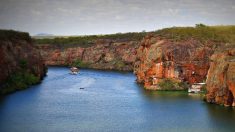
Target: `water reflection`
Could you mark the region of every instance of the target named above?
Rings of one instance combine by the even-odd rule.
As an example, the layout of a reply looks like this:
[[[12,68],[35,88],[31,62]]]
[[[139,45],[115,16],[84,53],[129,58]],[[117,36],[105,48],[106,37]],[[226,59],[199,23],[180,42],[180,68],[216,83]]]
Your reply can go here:
[[[206,109],[207,107],[208,113],[208,114],[212,120],[212,121],[216,121],[221,120],[219,121],[233,122],[235,126],[235,121],[234,123],[235,117],[235,108],[231,107],[226,107],[218,105],[210,104],[205,104]]]
[[[144,89],[140,84],[141,88],[140,87],[141,91],[145,98],[151,101],[162,99],[169,99],[171,100],[175,98],[176,99],[190,98],[194,99],[192,98],[199,99],[200,97],[200,95],[190,95],[185,91],[153,91]]]

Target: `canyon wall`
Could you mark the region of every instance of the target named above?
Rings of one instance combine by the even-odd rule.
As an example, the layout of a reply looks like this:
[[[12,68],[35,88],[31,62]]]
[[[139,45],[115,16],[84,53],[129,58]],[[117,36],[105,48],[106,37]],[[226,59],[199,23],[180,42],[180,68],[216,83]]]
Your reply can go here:
[[[14,85],[15,83],[19,84],[19,83],[27,85],[30,82],[21,82],[18,80],[26,81],[22,79],[20,75],[22,75],[30,75],[27,77],[31,77],[35,80],[33,82],[37,83],[36,82],[35,78],[38,78],[38,80],[42,79],[43,77],[46,73],[46,68],[39,51],[33,46],[32,41],[28,33],[17,32],[13,31],[0,30],[0,74],[0,90],[2,91],[6,91],[3,93],[7,93],[7,91],[12,92],[19,89],[18,85]],[[28,78],[29,81],[32,78]],[[21,72],[19,76],[19,74],[18,73]],[[17,77],[16,76],[17,73]]]
[[[62,47],[51,44],[42,44],[38,46],[47,65],[77,65],[81,67],[100,69],[120,70],[129,71],[133,70],[137,77],[137,82],[144,84],[145,89],[154,90],[186,90],[191,84],[206,82],[207,86],[206,101],[212,103],[220,104],[230,106],[235,105],[234,100],[234,85],[235,87],[234,80],[235,71],[234,64],[234,47],[221,51],[224,47],[224,45],[229,45],[234,42],[234,27],[228,27],[226,28],[201,26],[203,27],[169,28],[150,33],[142,39],[142,41],[133,39],[130,41],[123,41],[112,39],[97,39],[95,43],[87,47],[76,46],[67,48]]]
[[[197,83],[205,81],[206,79],[207,72],[209,68],[209,57],[212,55],[213,51],[212,49],[213,43],[209,42],[205,43],[204,44],[197,40],[193,39],[188,40],[184,41],[175,41],[168,39],[164,39],[159,36],[150,34],[143,39],[140,46],[137,50],[137,61],[135,62],[135,66],[134,71],[137,77],[137,81],[144,84],[144,88],[152,90],[183,90],[183,87],[177,86],[171,89],[165,89],[159,86],[158,84],[166,79],[170,79],[173,82],[179,83],[182,82],[186,82],[189,84]]]
[[[210,68],[208,72],[207,81],[206,80],[207,88],[206,101],[210,103],[214,103],[227,106],[235,106],[235,58],[235,48],[231,48],[226,50],[217,52],[211,56],[211,61]]]
[[[78,64],[79,67],[91,68],[98,69],[113,70],[132,71],[133,69],[133,65],[136,58],[136,50],[140,42],[136,41],[122,41],[107,39],[98,39],[93,45],[85,48],[81,47],[72,47],[66,48],[55,46],[44,44],[38,45],[39,50],[40,49],[42,56],[45,61],[46,65],[63,66]]]
[[[145,88],[151,90],[183,90],[185,89],[181,83],[186,83],[190,85],[196,83],[206,82],[206,91],[205,100],[210,103],[220,104],[226,106],[235,106],[235,50],[235,46],[230,43],[218,43],[213,41],[209,41],[202,42],[196,39],[192,39],[176,41],[169,39],[164,38],[158,35],[148,34],[142,41],[137,51],[137,58],[134,65],[134,72],[137,76],[137,80],[139,83],[143,83]],[[171,87],[165,88],[167,86]]]

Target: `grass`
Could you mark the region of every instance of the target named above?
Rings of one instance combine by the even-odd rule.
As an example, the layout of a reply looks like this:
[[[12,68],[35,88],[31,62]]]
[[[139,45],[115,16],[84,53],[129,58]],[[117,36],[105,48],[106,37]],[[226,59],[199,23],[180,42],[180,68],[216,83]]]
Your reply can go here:
[[[71,64],[69,65],[71,66],[83,68],[88,68],[89,66],[89,64],[82,61],[83,60],[78,59]]]
[[[78,36],[64,37],[62,36],[54,38],[34,39],[35,44],[51,44],[56,45],[62,47],[71,47],[75,46],[84,47],[88,47],[93,45],[97,39],[110,39],[120,41],[139,41],[143,39],[146,34],[151,33],[167,39],[170,39],[174,41],[180,41],[184,40],[195,39],[200,41],[203,43],[210,41],[225,43],[235,44],[235,25],[227,26],[207,26],[203,24],[196,24],[196,26],[194,27],[176,27],[166,28],[159,30],[151,32],[143,32],[125,33],[121,33],[105,35],[98,35]]]
[[[212,47],[215,51],[219,52],[228,49],[235,48],[235,25],[221,26],[208,26],[201,24],[203,25],[197,25],[194,27],[177,27],[167,28],[153,32],[152,33],[153,35],[158,36],[162,38],[168,39],[174,42],[187,41],[191,40],[192,39],[199,41],[199,43],[202,47],[203,46],[212,42],[213,43]]]
[[[202,42],[211,41],[227,43],[235,43],[235,26],[207,26],[203,25],[205,26],[186,27],[177,27],[167,28],[154,32],[154,34],[158,35],[165,38],[174,40],[175,41],[185,40],[192,39],[196,39]]]
[[[81,36],[63,37],[58,37],[51,39],[52,38],[40,39],[34,39],[34,42],[37,44],[51,44],[56,45],[62,47],[73,47],[71,46],[87,47],[92,46],[95,42],[96,40],[101,39],[110,39],[120,41],[132,41],[130,40],[138,41],[136,40],[140,41],[146,34],[145,32],[140,32],[142,33],[121,33],[105,35],[95,35]]]
[[[161,89],[162,90],[167,90],[165,91],[172,90],[183,90],[187,89],[188,85],[187,84],[183,82],[179,82],[175,80],[168,78],[164,78],[166,79],[162,79],[158,84],[158,85]]]

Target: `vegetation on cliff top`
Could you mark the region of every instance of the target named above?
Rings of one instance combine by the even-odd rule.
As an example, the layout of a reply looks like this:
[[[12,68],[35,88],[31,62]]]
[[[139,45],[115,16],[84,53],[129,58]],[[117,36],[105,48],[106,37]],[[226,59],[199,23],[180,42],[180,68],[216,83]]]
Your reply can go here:
[[[129,41],[133,40],[135,41],[139,41],[148,33],[152,33],[156,35],[158,35],[164,38],[171,39],[175,41],[185,40],[192,39],[190,38],[196,39],[202,42],[210,41],[230,43],[235,43],[235,27],[234,25],[228,26],[207,26],[203,24],[196,24],[196,26],[194,27],[176,27],[166,28],[159,30],[151,32],[121,33],[105,35],[97,35],[79,36],[63,37],[49,38],[39,39],[35,38],[34,40],[36,44],[51,44],[56,45],[62,47],[69,47],[73,46],[88,47],[94,44],[96,40],[101,39],[108,39],[120,41]]]
[[[0,30],[0,40],[3,41],[9,41],[20,40],[24,40],[29,41],[31,40],[31,36],[30,38],[29,33],[16,31],[12,30]]]
[[[148,33],[144,32],[139,32],[141,33],[121,33],[105,35],[90,35],[80,36],[62,37],[58,37],[51,39],[52,38],[38,39],[34,39],[35,43],[38,44],[52,44],[54,45],[67,47],[72,46],[88,47],[94,44],[96,40],[101,39],[108,39],[118,41],[139,41]]]
[[[174,40],[175,41],[185,40],[192,39],[190,38],[196,39],[202,42],[209,41],[209,40],[211,41],[227,43],[235,43],[235,27],[234,25],[228,26],[208,26],[201,24],[196,24],[196,26],[194,27],[177,27],[167,28],[154,32],[154,34],[158,35],[165,38]]]

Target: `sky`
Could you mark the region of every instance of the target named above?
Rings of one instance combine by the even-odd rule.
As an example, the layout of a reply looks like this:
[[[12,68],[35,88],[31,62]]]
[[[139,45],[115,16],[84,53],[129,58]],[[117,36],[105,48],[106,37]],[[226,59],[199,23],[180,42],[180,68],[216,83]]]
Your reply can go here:
[[[47,33],[57,35],[80,35],[103,34],[126,32],[132,32],[151,31],[167,27],[178,26],[193,26],[198,23],[202,23],[208,25],[235,25],[235,0],[0,0],[0,29],[10,29],[28,32],[32,35],[40,33]]]

